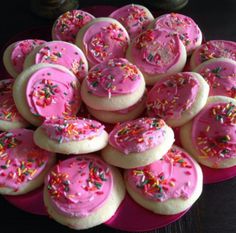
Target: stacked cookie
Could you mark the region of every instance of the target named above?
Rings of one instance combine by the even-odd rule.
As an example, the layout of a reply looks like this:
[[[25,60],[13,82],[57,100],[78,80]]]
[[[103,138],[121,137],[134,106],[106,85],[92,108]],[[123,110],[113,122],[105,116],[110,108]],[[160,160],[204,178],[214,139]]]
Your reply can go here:
[[[0,81],[0,86],[3,103],[0,109],[0,128],[3,132],[0,136],[0,193],[5,194],[22,194],[32,190],[44,183],[44,202],[50,215],[58,222],[75,229],[86,229],[105,222],[112,217],[124,199],[126,189],[135,202],[157,214],[170,215],[179,213],[189,208],[198,198],[202,191],[202,171],[195,159],[200,163],[210,167],[219,168],[231,167],[236,164],[235,143],[236,107],[235,96],[236,60],[235,43],[227,41],[210,41],[202,44],[202,34],[196,23],[189,17],[177,13],[165,14],[155,19],[146,7],[132,4],[117,9],[109,17],[97,18],[82,10],[74,10],[61,15],[54,23],[52,29],[52,41],[35,40],[31,39],[13,43],[5,51],[3,58],[6,69],[12,78]],[[174,145],[175,137],[173,128],[180,127],[180,137],[183,148]],[[81,104],[86,108],[88,118],[84,118],[80,111]],[[191,55],[190,68],[186,70],[186,62]],[[23,129],[30,126],[39,127],[34,130]]]

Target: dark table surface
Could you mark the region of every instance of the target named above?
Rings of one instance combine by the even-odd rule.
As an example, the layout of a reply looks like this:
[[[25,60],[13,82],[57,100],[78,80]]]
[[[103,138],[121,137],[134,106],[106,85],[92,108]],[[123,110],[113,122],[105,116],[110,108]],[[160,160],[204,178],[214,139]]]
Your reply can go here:
[[[184,216],[179,220],[161,229],[152,230],[153,232],[168,233],[236,233],[236,197],[235,193],[236,187],[236,178],[224,182],[208,185],[204,185],[203,192],[200,198]],[[236,0],[215,1],[205,0],[189,0],[189,3],[182,9],[178,11],[191,17],[197,22],[203,33],[206,40],[219,39],[231,40],[236,41]],[[49,233],[68,233],[77,232],[55,222],[47,217],[29,214],[16,208],[0,197],[0,208],[1,212],[0,227],[0,233],[13,233],[17,232],[26,233],[36,233],[40,232]],[[7,1],[1,2],[0,24],[1,28],[0,39],[1,49],[3,49],[5,44],[19,33],[33,27],[51,26],[53,22],[36,16],[30,11],[28,1],[20,1]],[[122,232],[102,225],[83,232]],[[112,1],[84,1],[80,0],[80,7],[85,7],[93,5],[108,3]],[[131,1],[113,1],[113,5],[117,6],[133,2]],[[143,4],[149,7],[146,3],[152,1],[143,1]],[[163,13],[166,11],[153,9],[158,12]]]

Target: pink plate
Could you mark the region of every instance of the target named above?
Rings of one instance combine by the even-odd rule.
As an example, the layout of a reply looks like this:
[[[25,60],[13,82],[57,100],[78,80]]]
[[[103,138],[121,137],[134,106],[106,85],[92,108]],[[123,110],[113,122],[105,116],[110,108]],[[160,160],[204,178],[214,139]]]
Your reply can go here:
[[[113,217],[108,221],[104,224],[116,229],[128,231],[147,231],[163,227],[177,220],[185,214],[187,210],[179,214],[168,216],[155,214],[150,211],[146,210],[137,204],[132,200],[128,194],[127,194],[124,200],[121,205],[118,209]],[[47,213],[43,203],[43,187],[24,195],[16,196],[5,196],[5,199],[13,205],[20,209],[33,214],[42,215],[47,215]]]
[[[147,231],[163,227],[177,220],[185,214],[187,210],[179,214],[175,215],[167,216],[155,214],[143,208],[134,202],[127,194],[123,202],[113,217],[108,221],[105,224],[113,228],[128,231]],[[30,213],[40,215],[47,215],[47,213],[43,203],[43,190],[44,189],[40,188],[25,195],[17,196],[5,196],[5,199],[10,203],[18,208]],[[236,167],[231,168],[227,169],[213,169],[202,166],[203,171],[204,175],[204,182],[205,184],[218,182],[229,179],[236,176]],[[15,41],[30,38],[35,38],[47,40],[51,40],[50,35],[51,27],[42,27],[28,30],[20,33],[15,36],[8,42],[6,46]],[[84,9],[97,17],[102,16],[106,16],[110,14],[110,13],[117,8],[110,6],[96,6]],[[2,67],[0,69],[0,79],[8,78],[5,69]],[[177,136],[179,129],[174,129]],[[179,141],[177,138],[178,143],[179,145]]]

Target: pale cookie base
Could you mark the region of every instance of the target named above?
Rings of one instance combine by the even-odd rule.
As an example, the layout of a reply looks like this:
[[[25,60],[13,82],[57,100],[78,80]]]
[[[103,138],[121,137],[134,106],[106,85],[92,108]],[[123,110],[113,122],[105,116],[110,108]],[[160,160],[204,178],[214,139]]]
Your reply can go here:
[[[0,194],[5,195],[11,195],[13,196],[25,194],[29,192],[34,190],[39,187],[44,183],[44,180],[45,176],[54,164],[55,164],[56,160],[56,156],[54,155],[52,155],[49,159],[48,163],[47,164],[43,170],[39,175],[30,181],[29,181],[23,185],[17,190],[12,189],[12,188],[0,186]]]
[[[38,127],[34,133],[34,140],[35,144],[41,148],[51,152],[66,154],[82,154],[89,153],[101,150],[102,149],[107,145],[108,141],[108,135],[106,131],[103,131],[101,135],[98,136],[91,139],[87,139],[80,141],[74,141],[59,143],[56,141],[49,138],[41,127]]]
[[[110,145],[104,148],[101,152],[101,154],[103,158],[106,162],[115,166],[123,168],[128,169],[134,168],[147,165],[150,164],[155,161],[162,158],[164,154],[166,154],[173,144],[174,142],[174,135],[173,131],[170,127],[166,126],[165,125],[165,130],[166,132],[164,142],[159,145],[153,148],[143,152],[138,153],[133,153],[127,154],[127,155],[119,151]]]
[[[132,188],[128,183],[126,179],[125,180],[127,190],[130,195],[134,200],[136,202],[143,207],[155,213],[163,215],[172,215],[180,213],[186,210],[192,206],[197,200],[201,194],[202,192],[203,181],[203,177],[202,172],[200,167],[196,162],[195,164],[197,172],[197,178],[198,176],[196,187],[194,191],[191,196],[187,199],[180,198],[172,199],[167,200],[162,202],[156,201],[151,200],[146,198],[141,194],[134,190]]]
[[[87,83],[86,77],[83,81],[81,89],[81,97],[85,104],[92,108],[96,110],[111,111],[115,111],[124,109],[129,107],[135,104],[143,95],[145,91],[145,82],[142,76],[140,85],[135,92],[129,94],[125,94],[118,96],[104,97],[96,96],[88,92],[87,84],[86,81]]]
[[[14,78],[15,78],[19,75],[18,74],[15,70],[13,64],[12,66],[11,58],[11,54],[17,42],[10,44],[5,50],[3,56],[3,62],[4,66],[9,74]]]
[[[193,72],[191,72],[197,79],[199,82],[199,89],[195,100],[191,107],[187,110],[183,112],[183,113],[179,119],[170,119],[166,120],[166,122],[169,126],[173,127],[177,127],[181,126],[185,124],[197,115],[205,105],[206,104],[209,92],[209,86],[202,76],[200,74]]]
[[[56,68],[63,71],[68,73],[72,76],[74,76],[74,74],[72,73],[66,68],[62,66],[53,64],[38,64],[33,66],[32,66],[25,70],[19,75],[14,83],[13,88],[13,96],[17,109],[19,112],[27,121],[36,126],[38,126],[42,123],[42,119],[39,117],[34,116],[31,112],[27,102],[26,95],[26,90],[27,84],[32,74],[36,71],[42,68],[51,67]]]
[[[217,167],[215,163],[215,162],[208,159],[203,156],[195,147],[192,141],[192,121],[181,127],[180,132],[180,137],[181,143],[184,149],[190,153],[198,162],[208,167],[215,168],[226,168],[231,167],[236,165],[236,156],[235,158],[225,159],[218,162],[217,160]],[[235,106],[236,104],[236,100],[228,97],[220,96],[216,96],[212,97],[209,97],[207,103],[211,103],[218,102],[227,103],[232,102]]]
[[[0,130],[3,131],[8,131],[12,129],[23,128],[25,128],[29,126],[30,124],[28,122],[24,121],[8,121],[0,120]]]
[[[108,111],[96,110],[87,106],[88,112],[97,119],[103,122],[114,124],[115,123],[122,122],[135,119],[143,113],[146,106],[145,105],[145,101],[142,101],[136,108],[131,111],[124,114],[117,112]]]
[[[128,33],[124,27],[120,22],[115,19],[107,17],[99,17],[94,19],[90,22],[82,27],[77,34],[75,44],[76,45],[83,51],[86,57],[87,57],[87,50],[83,42],[83,39],[84,35],[89,27],[98,22],[103,22],[105,21],[118,25],[119,28],[122,28],[128,39],[128,44],[130,41]],[[89,67],[91,68],[95,64],[91,64],[88,58]]]
[[[110,195],[103,205],[96,210],[92,212],[91,213],[90,215],[83,217],[71,217],[60,214],[52,205],[51,203],[50,196],[49,198],[47,187],[44,188],[44,202],[48,212],[51,217],[58,222],[71,228],[79,230],[83,229],[87,229],[96,226],[105,222],[111,218],[113,216],[123,200],[125,196],[125,187],[123,182],[123,178],[117,168],[111,167],[111,171],[113,175],[114,182],[113,183],[113,188],[111,191]]]
[[[174,65],[168,70],[165,73],[161,74],[151,75],[146,73],[140,69],[143,74],[145,81],[147,85],[154,85],[156,81],[162,78],[163,77],[169,76],[170,74],[174,74],[182,71],[186,63],[187,57],[186,49],[185,48],[182,42],[180,40],[180,57],[176,64]],[[132,44],[131,43],[127,50],[126,54],[126,58],[132,63],[134,64],[139,68],[137,64],[136,65],[135,60],[133,57],[131,53]]]

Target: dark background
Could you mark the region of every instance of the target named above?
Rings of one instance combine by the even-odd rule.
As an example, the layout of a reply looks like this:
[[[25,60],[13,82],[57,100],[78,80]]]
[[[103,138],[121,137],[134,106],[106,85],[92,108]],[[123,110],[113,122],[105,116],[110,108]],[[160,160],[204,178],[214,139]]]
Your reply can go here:
[[[209,185],[204,185],[204,190],[199,200],[194,205],[187,214],[178,221],[167,226],[167,227],[153,231],[163,233],[236,233],[236,180],[235,178],[228,181]],[[231,40],[236,41],[236,0],[226,0],[222,1],[216,0],[189,0],[189,3],[182,9],[176,12],[186,14],[195,20],[201,29],[206,40],[219,39]],[[75,231],[65,227],[46,217],[29,214],[17,209],[0,197],[0,208],[1,212],[0,223],[0,233],[13,233],[17,232],[26,233],[71,233]],[[0,37],[0,45],[2,50],[7,42],[13,38],[16,38],[16,34],[31,28],[46,26],[51,26],[53,21],[40,18],[32,13],[29,8],[29,1],[18,0],[12,1],[1,1],[0,26],[1,30]],[[80,0],[80,7],[85,7],[100,4],[111,4],[116,6],[120,6],[129,3],[139,3],[142,1],[84,1]],[[102,225],[83,232],[122,232]],[[161,14],[167,11],[151,7],[151,1],[143,1],[142,4],[147,6],[152,10]],[[42,39],[46,36],[42,34]]]

